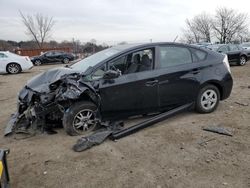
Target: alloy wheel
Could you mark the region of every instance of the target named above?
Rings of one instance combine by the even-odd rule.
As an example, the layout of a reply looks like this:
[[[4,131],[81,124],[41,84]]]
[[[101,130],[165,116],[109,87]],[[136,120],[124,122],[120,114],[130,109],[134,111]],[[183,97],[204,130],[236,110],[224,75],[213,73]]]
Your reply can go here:
[[[63,63],[68,64],[69,63],[69,59],[65,58],[63,61]]]
[[[213,90],[211,89],[206,90],[202,95],[201,98],[201,104],[204,109],[209,110],[210,110],[215,107],[216,103],[217,103],[218,99],[217,93]]]
[[[93,111],[89,109],[85,109],[77,113],[74,118],[73,123],[73,129],[80,134],[91,132],[96,127],[95,116],[95,115]]]
[[[37,60],[33,63],[37,66],[38,66],[42,64],[40,60]]]
[[[240,65],[245,65],[246,63],[246,59],[243,55],[240,59]]]
[[[18,64],[12,64],[8,65],[8,69],[7,67],[9,73],[14,74],[18,73],[20,70],[20,68]]]

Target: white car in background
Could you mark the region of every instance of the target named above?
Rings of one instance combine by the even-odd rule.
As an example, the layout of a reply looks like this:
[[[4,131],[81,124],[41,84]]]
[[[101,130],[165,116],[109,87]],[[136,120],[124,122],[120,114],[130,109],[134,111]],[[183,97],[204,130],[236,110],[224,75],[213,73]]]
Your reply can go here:
[[[0,51],[0,73],[5,73],[16,74],[22,71],[30,69],[33,67],[33,63],[30,60],[28,56],[20,56],[16,54],[6,51]]]

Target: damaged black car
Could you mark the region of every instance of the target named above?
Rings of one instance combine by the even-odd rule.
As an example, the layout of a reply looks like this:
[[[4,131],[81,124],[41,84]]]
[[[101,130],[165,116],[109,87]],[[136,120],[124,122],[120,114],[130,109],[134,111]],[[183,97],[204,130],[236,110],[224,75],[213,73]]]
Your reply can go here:
[[[106,49],[67,67],[52,69],[36,76],[29,81],[19,93],[17,111],[11,118],[5,130],[5,135],[15,132],[34,132],[38,130],[44,130],[52,128],[57,125],[63,125],[66,132],[70,135],[79,135],[84,134],[96,129],[107,122],[120,120],[137,115],[145,115],[157,112],[161,113],[175,108],[188,103],[194,103],[193,107],[200,113],[209,113],[214,111],[217,107],[220,101],[229,97],[232,89],[233,82],[228,61],[227,56],[212,51],[197,47],[176,43],[149,43],[145,44],[121,45]]]

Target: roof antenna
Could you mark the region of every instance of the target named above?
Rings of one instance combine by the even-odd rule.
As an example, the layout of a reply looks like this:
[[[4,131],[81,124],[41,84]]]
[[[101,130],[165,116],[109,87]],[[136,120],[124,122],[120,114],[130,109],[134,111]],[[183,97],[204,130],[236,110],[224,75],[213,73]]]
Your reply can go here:
[[[173,42],[174,42],[178,39],[178,35],[177,35],[174,40]]]

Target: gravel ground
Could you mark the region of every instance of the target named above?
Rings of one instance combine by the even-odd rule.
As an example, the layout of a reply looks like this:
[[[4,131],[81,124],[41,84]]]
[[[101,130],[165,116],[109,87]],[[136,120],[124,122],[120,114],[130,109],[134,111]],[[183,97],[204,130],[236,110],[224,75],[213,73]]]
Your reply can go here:
[[[41,134],[27,139],[20,139],[16,136],[5,138],[0,136],[0,148],[10,148],[11,152],[8,157],[8,161],[12,187],[26,188],[43,187],[139,187],[155,187],[159,188],[168,187],[228,187],[235,188],[250,187],[250,87],[250,62],[244,67],[235,66],[231,67],[234,79],[234,87],[230,98],[221,102],[217,110],[210,114],[198,114],[192,111],[181,114],[115,142],[109,140],[102,144],[84,152],[76,153],[71,148],[79,137],[73,137],[67,136],[63,129],[58,129],[58,134],[54,135]],[[2,135],[10,114],[15,112],[17,93],[23,86],[27,80],[40,72],[59,65],[47,65],[34,68],[27,72],[16,75],[0,75],[0,131]],[[234,137],[225,136],[203,131],[202,128],[211,125],[217,125],[231,129]]]

